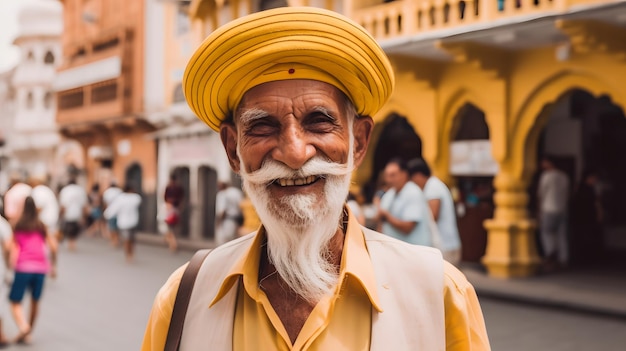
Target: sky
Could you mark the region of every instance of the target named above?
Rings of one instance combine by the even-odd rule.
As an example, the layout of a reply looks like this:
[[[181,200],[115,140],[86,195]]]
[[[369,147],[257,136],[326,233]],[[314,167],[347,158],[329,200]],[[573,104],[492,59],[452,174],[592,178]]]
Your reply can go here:
[[[0,72],[3,72],[9,69],[15,65],[19,57],[19,49],[11,44],[17,33],[17,17],[19,13],[19,9],[25,4],[32,2],[29,0],[0,0]]]

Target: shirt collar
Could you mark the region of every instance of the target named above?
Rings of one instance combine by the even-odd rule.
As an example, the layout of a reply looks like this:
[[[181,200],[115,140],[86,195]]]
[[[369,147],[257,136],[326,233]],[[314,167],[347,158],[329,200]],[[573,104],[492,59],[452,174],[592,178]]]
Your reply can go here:
[[[348,222],[342,255],[339,282],[343,282],[345,277],[349,276],[355,279],[367,295],[372,305],[377,311],[382,312],[378,295],[374,271],[367,249],[363,232],[360,225],[348,207],[344,206],[348,213]],[[257,232],[246,254],[241,257],[228,273],[222,282],[217,294],[209,306],[211,307],[227,294],[241,276],[243,279],[243,286],[247,294],[254,300],[258,300],[258,270],[261,250],[264,242],[266,233],[263,226]]]

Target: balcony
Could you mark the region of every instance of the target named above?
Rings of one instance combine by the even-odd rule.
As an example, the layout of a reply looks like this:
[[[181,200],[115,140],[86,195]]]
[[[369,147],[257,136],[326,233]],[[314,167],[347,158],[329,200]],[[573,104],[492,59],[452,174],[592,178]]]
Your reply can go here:
[[[626,26],[626,2],[622,0],[399,0],[364,8],[353,9],[350,16],[372,34],[387,52],[437,59],[446,59],[446,55],[436,49],[432,43],[440,39],[457,40],[469,40],[502,47],[508,49],[546,45],[566,41],[566,37],[555,23],[559,19],[588,20],[607,23],[616,26]]]
[[[59,92],[58,97],[58,103],[57,124],[62,125],[98,121],[104,119],[109,119],[113,117],[120,117],[124,115],[128,112],[128,98],[123,90],[123,77],[87,85],[74,89]]]
[[[87,123],[120,118],[131,113],[133,94],[132,84],[135,65],[132,61],[136,50],[140,49],[133,44],[132,30],[122,28],[104,33],[96,39],[86,40],[80,42],[66,43],[65,52],[67,56],[65,65],[60,69],[53,86],[58,93],[58,100],[57,123],[62,126]]]

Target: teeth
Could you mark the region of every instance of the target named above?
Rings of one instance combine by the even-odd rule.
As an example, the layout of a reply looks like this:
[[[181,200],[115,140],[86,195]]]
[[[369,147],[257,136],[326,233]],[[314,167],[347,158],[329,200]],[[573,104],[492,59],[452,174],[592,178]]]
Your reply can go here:
[[[294,179],[278,179],[278,184],[283,187],[288,186],[294,186],[307,185],[312,183],[318,178],[315,176],[307,176],[309,177]]]

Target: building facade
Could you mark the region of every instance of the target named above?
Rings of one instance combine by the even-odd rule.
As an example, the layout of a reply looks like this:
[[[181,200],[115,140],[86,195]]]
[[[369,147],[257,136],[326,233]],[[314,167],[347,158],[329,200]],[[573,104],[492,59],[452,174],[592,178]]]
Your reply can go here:
[[[10,168],[9,166],[12,154],[11,149],[11,138],[15,135],[13,132],[13,124],[15,112],[15,91],[11,83],[14,71],[14,67],[4,72],[0,73],[0,124],[2,127],[0,130],[0,194],[3,194],[10,187]]]
[[[34,175],[46,177],[54,184],[58,182],[61,175],[62,164],[58,163],[55,157],[60,140],[55,121],[56,107],[56,99],[52,90],[52,86],[61,57],[60,40],[62,29],[62,7],[59,2],[42,0],[29,3],[21,8],[18,18],[18,32],[12,43],[20,49],[20,59],[5,81],[4,98],[7,104],[4,118],[3,129],[6,134],[5,147],[6,153],[3,161],[5,173],[3,182],[6,183],[6,177],[20,176],[24,181],[28,177]]]
[[[87,188],[98,183],[103,190],[113,181],[122,186],[129,185],[143,197],[140,229],[149,231],[156,230],[156,143],[145,135],[156,130],[145,114],[146,104],[145,71],[150,58],[145,56],[146,38],[146,1],[100,0],[64,0],[62,49],[63,59],[54,86],[58,98],[57,121],[60,131],[70,144],[72,152],[81,154],[83,162],[73,171],[84,178]]]
[[[570,230],[569,245],[573,263],[585,263],[607,254],[623,253],[626,249],[625,188],[622,184],[626,171],[618,157],[625,150],[626,121],[622,110],[626,105],[625,67],[626,2],[613,0],[510,0],[488,1],[466,0],[257,1],[245,0],[193,0],[190,6],[190,16],[201,25],[205,35],[225,22],[251,12],[278,6],[317,6],[341,12],[366,28],[379,42],[390,58],[396,74],[396,86],[392,98],[374,118],[376,126],[366,161],[354,175],[354,180],[368,193],[375,189],[379,172],[391,156],[424,157],[437,175],[453,189],[458,201],[458,213],[465,260],[482,262],[491,276],[504,277],[527,276],[535,273],[540,261],[538,248],[535,192],[539,158],[547,155],[556,156],[560,167],[567,172],[572,183],[570,201],[574,209],[578,188],[584,185],[584,174],[590,170],[600,175],[601,181],[597,194],[604,218],[595,231]],[[594,256],[589,253],[589,243],[600,247]]]
[[[148,135],[158,144],[157,180],[158,208],[162,214],[164,207],[163,195],[171,174],[175,174],[179,183],[183,186],[186,194],[182,208],[182,219],[179,229],[179,237],[195,241],[210,241],[214,239],[215,221],[215,199],[218,181],[228,181],[235,180],[222,147],[219,135],[206,128],[189,109],[182,92],[182,76],[188,60],[196,46],[203,38],[201,27],[197,22],[194,26],[188,15],[190,1],[165,2],[161,1],[148,1],[147,35],[153,38],[148,38],[146,50],[149,56],[160,57],[162,61],[154,64],[153,75],[153,79],[158,79],[158,83],[150,84],[162,87],[160,91],[153,93],[154,100],[146,116],[159,130]],[[164,223],[160,221],[159,231],[165,231]]]

